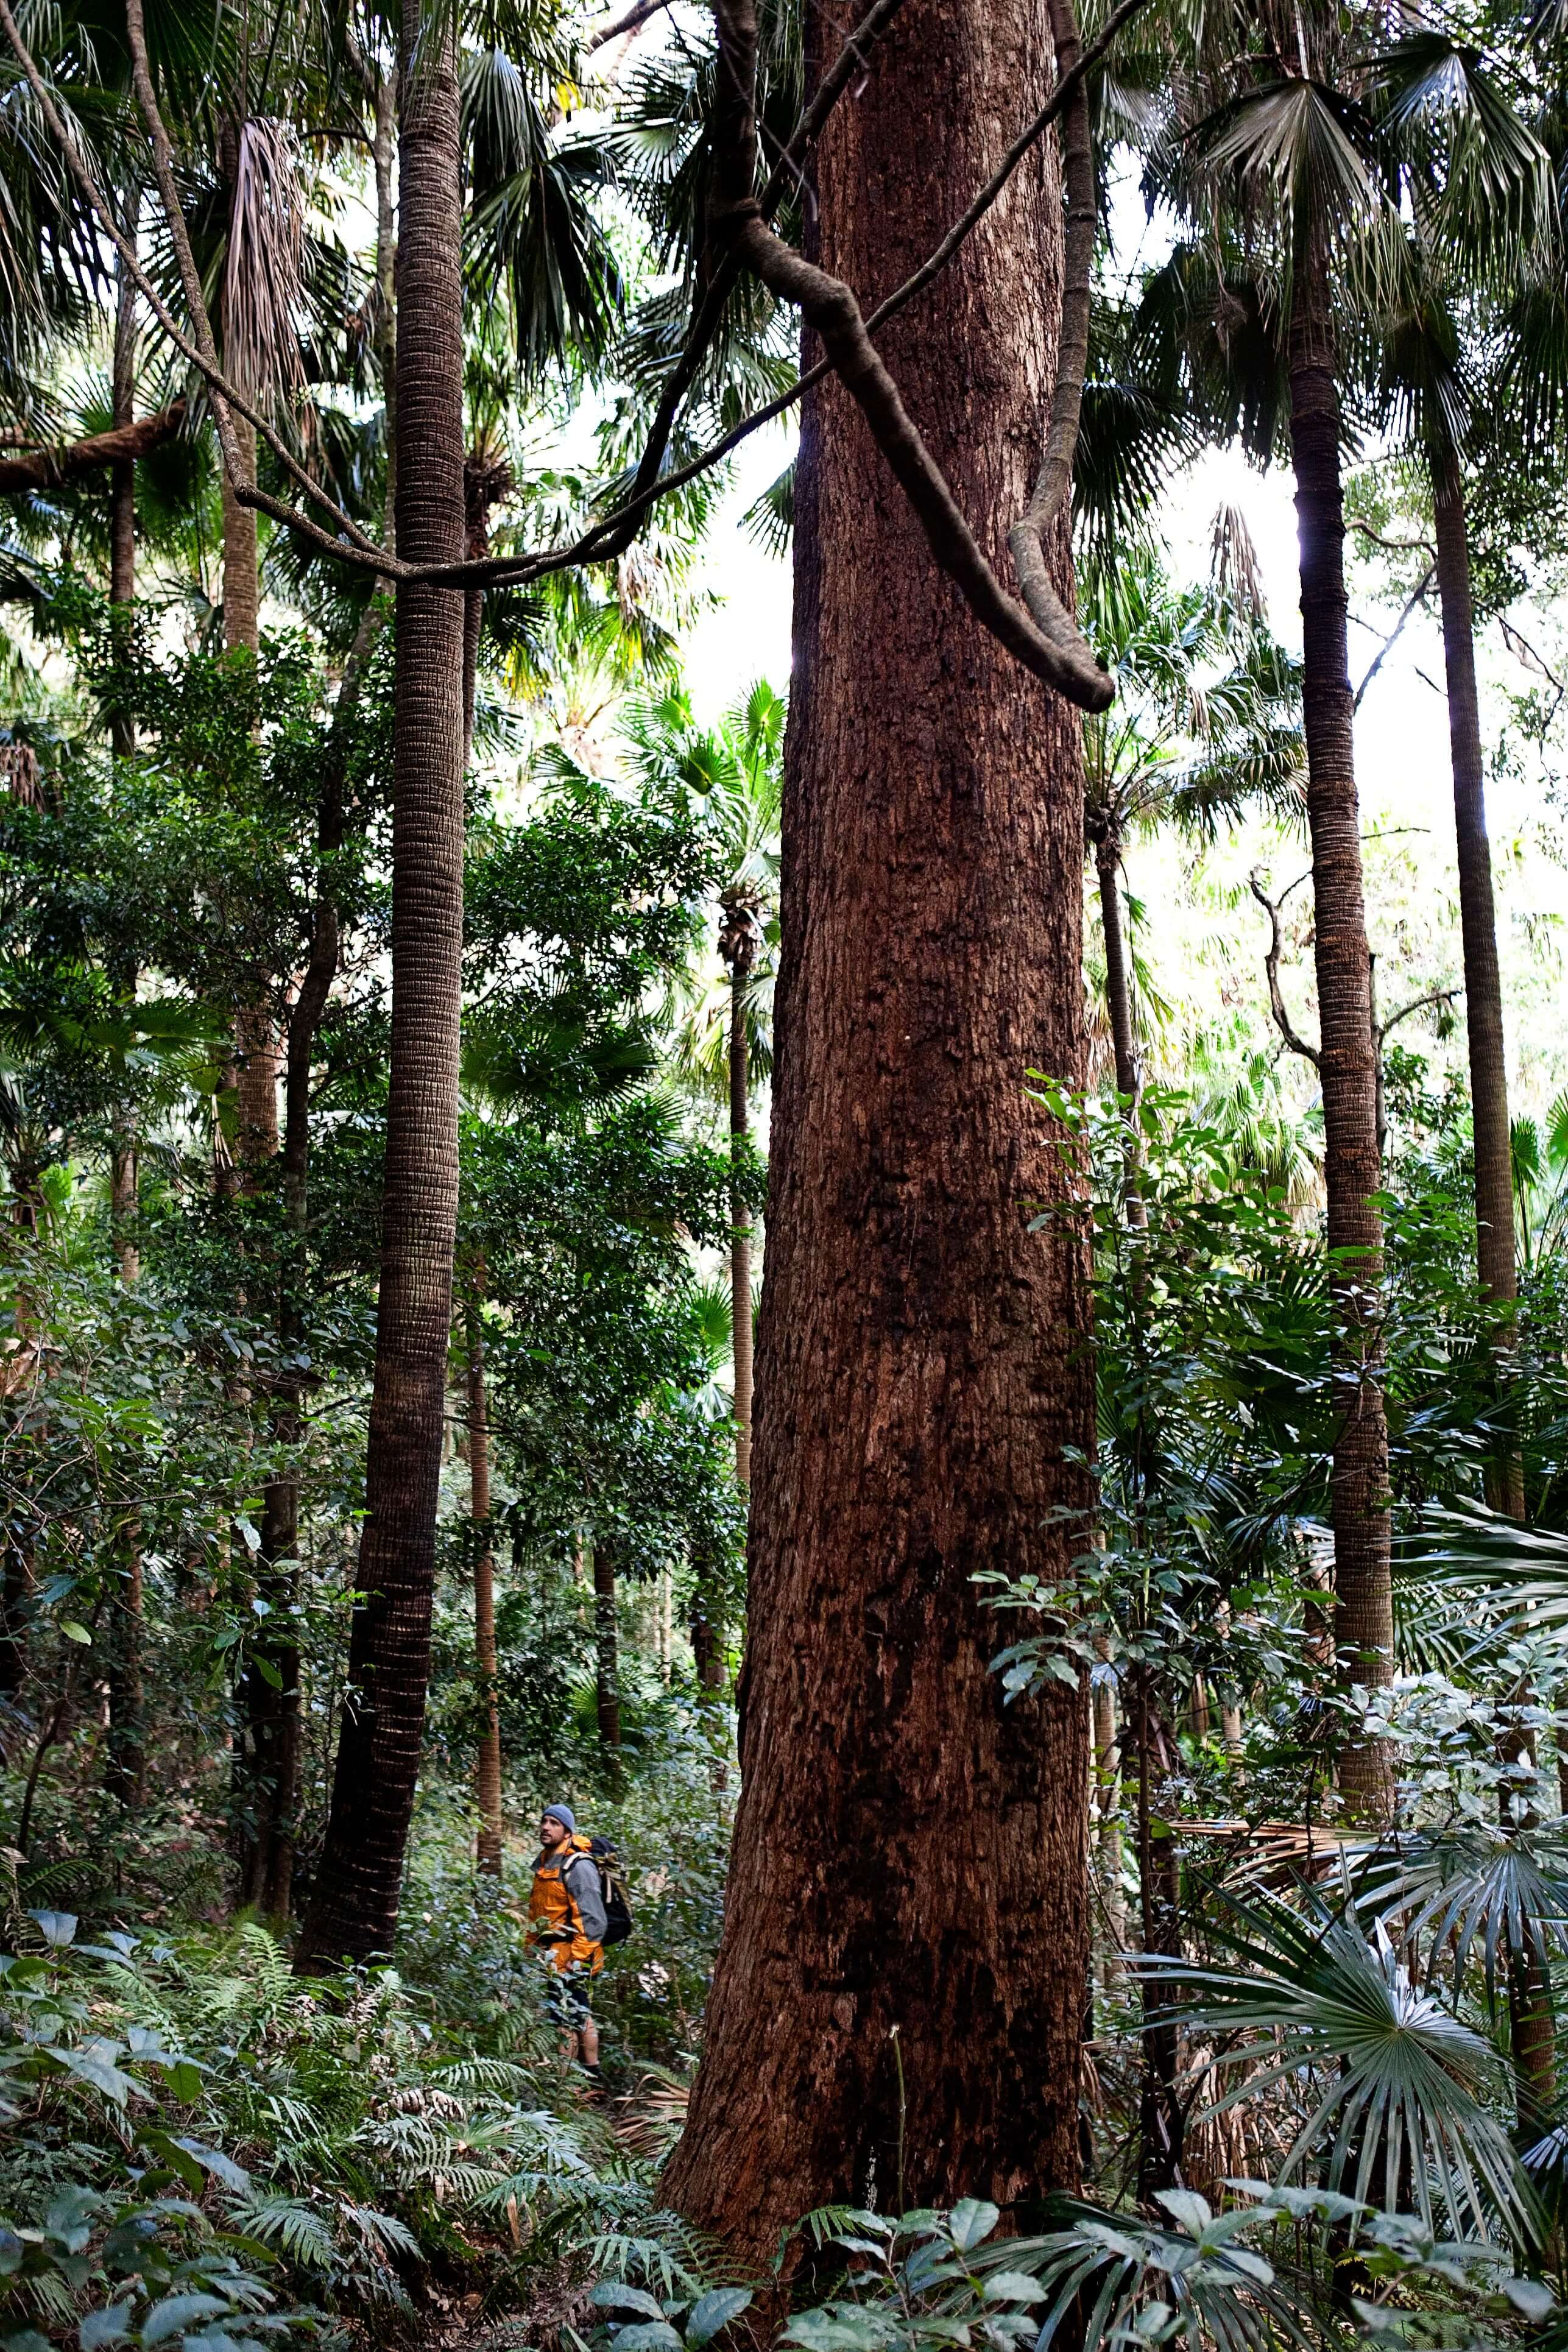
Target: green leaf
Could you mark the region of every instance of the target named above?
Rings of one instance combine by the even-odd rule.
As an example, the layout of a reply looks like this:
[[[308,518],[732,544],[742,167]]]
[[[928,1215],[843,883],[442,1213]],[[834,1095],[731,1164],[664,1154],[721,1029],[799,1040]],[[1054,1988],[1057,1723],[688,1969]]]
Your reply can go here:
[[[68,1948],[74,1941],[78,1922],[76,1915],[52,1910],[30,1910],[27,1915],[37,1925],[47,1944],[55,1948]]]
[[[79,2327],[79,2340],[82,2352],[103,2352],[103,2348],[121,2342],[128,2333],[128,2320],[133,2305],[129,2301],[85,2315]]]
[[[618,2330],[613,2341],[618,2352],[681,2352],[681,2336],[667,2321],[661,2320],[639,2322]]]
[[[59,1620],[59,1631],[64,1637],[75,1643],[81,1645],[90,1645],[92,1636],[88,1628],[78,1620]]]
[[[201,2087],[200,2071],[194,2062],[181,2057],[167,2071],[172,2095],[184,2104],[190,2104],[198,2097]]]
[[[227,2312],[231,2306],[221,2297],[200,2292],[185,2292],[168,2295],[153,2305],[142,2327],[141,2341],[148,2348],[176,2335],[182,2335],[196,2322]]]
[[[750,2305],[753,2298],[751,2290],[735,2287],[710,2290],[699,2297],[688,2315],[684,2338],[689,2347],[704,2345]]]
[[[1037,2279],[1020,2272],[1005,2272],[986,2279],[984,2291],[986,2302],[1036,2303],[1045,2299],[1047,2291]]]
[[[949,2217],[948,2225],[954,2245],[962,2252],[967,2252],[981,2243],[994,2231],[1000,2220],[999,2209],[990,2202],[970,2199],[963,2200],[953,2208]]]
[[[140,2086],[114,2064],[113,2060],[119,2052],[119,2044],[100,2041],[77,2051],[57,2044],[46,2045],[48,2054],[117,2105],[123,2105],[131,2096],[139,2093]]]
[[[598,2307],[612,2310],[627,2310],[651,2320],[663,2320],[662,2305],[647,2291],[619,2282],[602,2281],[594,2287],[590,2299]]]
[[[98,2196],[86,2187],[79,2185],[65,2189],[51,2203],[45,2220],[45,2228],[48,2236],[58,2241],[68,2253],[79,2253],[88,2244],[91,2236],[92,2218],[100,2203]]]

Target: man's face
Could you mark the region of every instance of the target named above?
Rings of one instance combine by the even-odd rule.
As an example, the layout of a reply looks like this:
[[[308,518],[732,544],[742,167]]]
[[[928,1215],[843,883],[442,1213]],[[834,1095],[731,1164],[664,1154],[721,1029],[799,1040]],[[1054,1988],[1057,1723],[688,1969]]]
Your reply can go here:
[[[542,1845],[545,1851],[552,1851],[566,1841],[568,1833],[563,1823],[556,1816],[548,1814],[542,1817],[540,1832]]]

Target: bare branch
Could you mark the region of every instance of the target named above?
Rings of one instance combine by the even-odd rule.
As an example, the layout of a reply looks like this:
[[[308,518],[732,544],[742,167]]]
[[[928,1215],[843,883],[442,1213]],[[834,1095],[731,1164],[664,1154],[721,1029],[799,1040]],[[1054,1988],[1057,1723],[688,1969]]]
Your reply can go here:
[[[1398,1025],[1421,1010],[1452,1003],[1459,992],[1458,989],[1450,988],[1429,992],[1402,1006],[1375,1027],[1374,1041],[1379,1049],[1391,1032]]]
[[[26,455],[0,460],[0,492],[13,493],[48,488],[80,478],[112,464],[142,457],[177,433],[185,415],[185,403],[181,399],[163,410],[126,425],[61,446],[32,449]]]
[[[1364,521],[1352,518],[1349,526],[1360,536],[1370,543],[1387,552],[1397,553],[1425,553],[1436,563],[1436,551],[1433,543],[1424,539],[1405,541],[1390,539],[1379,533]]]
[[[1436,575],[1436,560],[1429,565],[1401,612],[1394,628],[1386,637],[1364,675],[1353,698],[1352,713],[1358,709],[1371,684],[1413,614],[1425,599]]]
[[[586,36],[583,45],[584,54],[590,54],[621,37],[634,33],[672,4],[670,0],[634,0],[634,5],[605,19]]]
[[[1264,890],[1257,869],[1249,877],[1252,894],[1268,913],[1270,924],[1270,943],[1264,961],[1273,1018],[1287,1046],[1317,1067],[1321,1064],[1320,1051],[1307,1043],[1294,1028],[1284,1002],[1279,978],[1281,948],[1280,910],[1284,900],[1271,900]]]
[[[978,620],[1029,669],[1082,708],[1106,708],[1114,694],[1109,675],[1087,661],[1077,661],[1003,591],[870,340],[851,289],[805,260],[768,228],[752,192],[756,161],[754,100],[757,33],[752,0],[715,0],[721,56],[716,105],[714,233],[776,296],[796,307],[822,338],[829,362],[859,407],[917,515],[936,561],[958,586]]]
[[[1009,545],[1026,604],[1040,632],[1056,647],[1077,687],[1062,687],[1084,709],[1102,708],[1110,698],[1107,677],[1054,587],[1049,570],[1047,541],[1070,507],[1089,333],[1091,284],[1097,212],[1087,83],[1081,72],[1072,85],[1062,118],[1062,149],[1066,202],[1064,278],[1056,376],[1045,450],[1028,506],[1009,533]],[[1059,84],[1080,63],[1081,47],[1072,0],[1048,0]]]

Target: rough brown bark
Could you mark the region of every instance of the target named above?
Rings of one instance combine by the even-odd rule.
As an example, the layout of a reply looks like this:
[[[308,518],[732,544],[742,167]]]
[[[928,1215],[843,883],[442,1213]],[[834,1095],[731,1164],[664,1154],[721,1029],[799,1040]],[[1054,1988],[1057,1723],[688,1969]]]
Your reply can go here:
[[[760,903],[751,891],[738,888],[726,893],[719,946],[730,973],[731,990],[728,1047],[731,1153],[733,1171],[730,1202],[731,1234],[731,1257],[735,1468],[741,1485],[750,1486],[753,1372],[751,1224],[740,1179],[750,1144],[750,1083],[745,990],[754,970],[761,943]]]
[[[1107,997],[1118,1093],[1134,1100],[1139,1091],[1139,1072],[1133,1022],[1129,968],[1121,923],[1119,887],[1121,856],[1115,840],[1109,838],[1096,844],[1096,862],[1107,969]]]
[[[349,1663],[350,1699],[344,1710],[319,1884],[300,1946],[301,1967],[391,1948],[417,1774],[426,1698],[458,1194],[458,1096],[463,892],[462,596],[424,584],[404,583],[398,590],[395,774],[392,1038],[376,1357],[367,1465],[367,1509]],[[457,69],[447,18],[413,5],[404,11],[397,282],[398,547],[414,561],[458,562],[464,540],[459,150]]]
[[[1449,722],[1473,1124],[1479,1276],[1482,1291],[1494,1304],[1507,1310],[1517,1297],[1510,1129],[1500,981],[1486,808],[1464,483],[1457,463],[1433,460],[1437,565]],[[1510,1452],[1498,1467],[1498,1498],[1512,1517],[1524,1517],[1522,1473],[1517,1454]]]
[[[1076,2180],[1079,2049],[1087,1976],[1087,1701],[1065,1693],[1005,1708],[989,1664],[998,1638],[972,1580],[977,1570],[1063,1574],[1077,1541],[1047,1524],[1052,1505],[1087,1500],[1062,1449],[1089,1443],[1086,1265],[1066,1226],[1030,1237],[1028,1203],[1061,1196],[1061,1163],[1023,1087],[1029,1066],[1081,1081],[1081,743],[1078,715],[1014,664],[932,565],[919,520],[879,464],[852,399],[827,382],[806,406],[797,480],[795,662],[784,817],[783,940],[766,1274],[758,1351],[749,1642],[742,1687],[742,1785],[725,1927],[689,2120],[662,2193],[750,2260],[772,2254],[781,2227],[830,2199],[942,2203],[963,2192],[1014,2201]],[[814,231],[823,268],[866,289],[898,282],[993,161],[998,108],[1047,79],[1051,55],[1044,0],[911,0],[858,103],[838,108],[821,147]],[[945,278],[942,302],[884,337],[915,425],[1001,563],[1007,520],[1023,510],[1049,396],[1063,223],[1056,165],[1033,156]],[[819,55],[838,47],[826,8],[810,24]],[[1064,531],[1051,544],[1058,585],[1069,579]]]
[[[52,488],[143,457],[179,431],[185,413],[183,400],[153,415],[114,428],[76,442],[16,457],[0,458],[0,492],[9,494]]]
[[[1314,245],[1298,267],[1289,335],[1292,447],[1300,538],[1309,823],[1311,841],[1331,1279],[1336,1321],[1331,1517],[1335,1554],[1336,1633],[1342,1678],[1348,1683],[1384,1685],[1394,1671],[1388,1459],[1379,1321],[1383,1264],[1375,1064],[1348,661],[1341,469],[1341,414],[1327,296],[1327,257]],[[1393,1802],[1392,1760],[1385,1742],[1356,1740],[1341,1755],[1342,1789],[1355,1809],[1385,1817]]]
[[[480,1531],[474,1559],[476,1661],[483,1721],[477,1756],[477,1793],[479,1819],[476,1858],[480,1873],[499,1877],[502,1869],[503,1825],[494,1583],[494,1553],[489,1540],[490,1486],[484,1345],[479,1304],[470,1302],[467,1316],[468,1370],[467,1392],[470,1479],[470,1517],[476,1529]]]

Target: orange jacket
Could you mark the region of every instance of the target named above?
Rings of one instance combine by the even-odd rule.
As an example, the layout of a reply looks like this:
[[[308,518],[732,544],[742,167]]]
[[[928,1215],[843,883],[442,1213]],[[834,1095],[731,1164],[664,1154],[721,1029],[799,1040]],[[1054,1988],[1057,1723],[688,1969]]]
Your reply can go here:
[[[603,1945],[586,1936],[579,1906],[564,1878],[565,1864],[576,1855],[590,1853],[590,1841],[576,1833],[541,1860],[535,1869],[529,1907],[535,1941],[542,1947],[552,1968],[563,1973],[576,1965],[596,1975],[604,1964]]]

